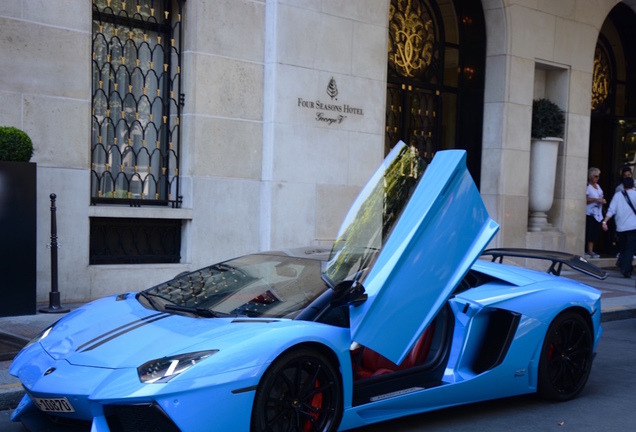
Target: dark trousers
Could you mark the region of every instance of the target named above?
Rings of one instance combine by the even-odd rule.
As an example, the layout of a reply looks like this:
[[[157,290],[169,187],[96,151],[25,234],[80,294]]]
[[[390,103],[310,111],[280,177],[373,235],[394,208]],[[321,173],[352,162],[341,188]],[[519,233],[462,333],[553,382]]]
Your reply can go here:
[[[636,230],[629,230],[631,231],[618,232],[620,248],[620,270],[623,275],[631,275],[633,270],[632,261],[633,257],[636,253]]]

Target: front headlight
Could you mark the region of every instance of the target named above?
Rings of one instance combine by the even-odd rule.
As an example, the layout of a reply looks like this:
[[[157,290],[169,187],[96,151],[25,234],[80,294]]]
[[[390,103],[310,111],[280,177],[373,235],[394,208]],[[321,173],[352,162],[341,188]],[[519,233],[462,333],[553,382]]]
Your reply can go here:
[[[215,354],[219,350],[208,350],[162,358],[150,361],[138,367],[137,370],[139,378],[142,383],[163,383],[167,382],[174,377],[190,368],[201,361]]]
[[[57,323],[58,322],[56,322],[45,329],[36,336],[23,347],[22,350],[24,350],[29,347],[37,343],[38,343],[47,337]]]

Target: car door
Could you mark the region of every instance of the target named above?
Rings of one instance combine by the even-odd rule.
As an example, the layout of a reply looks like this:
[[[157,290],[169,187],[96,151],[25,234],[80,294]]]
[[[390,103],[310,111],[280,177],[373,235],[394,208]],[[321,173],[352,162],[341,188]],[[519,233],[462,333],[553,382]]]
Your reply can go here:
[[[350,309],[350,324],[352,340],[376,351],[397,364],[401,362],[498,230],[498,225],[490,219],[479,193],[466,167],[466,152],[462,150],[439,151],[428,166],[419,160],[413,149],[400,143],[387,157],[353,204],[339,232],[325,275],[334,285],[348,278],[358,279],[354,284],[362,284],[368,299],[358,303]]]

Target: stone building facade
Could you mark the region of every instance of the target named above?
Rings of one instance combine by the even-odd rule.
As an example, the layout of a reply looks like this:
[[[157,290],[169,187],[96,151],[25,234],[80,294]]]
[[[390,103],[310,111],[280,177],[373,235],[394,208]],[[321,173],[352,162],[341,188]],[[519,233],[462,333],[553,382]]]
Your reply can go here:
[[[34,141],[37,170],[37,300],[45,302],[51,285],[49,253],[49,195],[56,193],[59,252],[59,285],[63,301],[82,301],[114,293],[137,290],[208,263],[250,252],[309,244],[328,244],[334,237],[347,207],[392,144],[393,114],[403,112],[386,100],[405,78],[391,73],[397,64],[388,46],[396,42],[390,23],[395,14],[419,13],[423,30],[441,54],[440,75],[423,83],[421,99],[433,107],[420,106],[423,125],[408,132],[424,137],[420,151],[428,155],[443,148],[466,148],[472,173],[492,217],[502,226],[491,246],[546,248],[583,254],[585,224],[585,187],[588,166],[600,166],[609,197],[620,165],[631,160],[631,115],[636,119],[632,63],[636,55],[624,42],[636,21],[636,0],[426,0],[148,0],[123,2],[119,0],[16,0],[0,2],[0,124],[24,129]],[[531,119],[533,99],[550,98],[565,111],[565,135],[558,145],[553,202],[546,216],[550,226],[530,231],[528,221],[531,167]],[[168,242],[169,253],[132,250],[154,242]],[[602,240],[598,245],[608,254],[612,246]],[[439,35],[445,38],[444,47],[433,43]],[[421,46],[412,38],[408,46]]]

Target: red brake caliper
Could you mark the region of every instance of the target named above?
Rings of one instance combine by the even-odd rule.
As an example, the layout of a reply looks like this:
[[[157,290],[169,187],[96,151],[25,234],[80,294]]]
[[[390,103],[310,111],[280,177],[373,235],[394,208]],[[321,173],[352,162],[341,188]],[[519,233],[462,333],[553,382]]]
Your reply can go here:
[[[318,410],[322,407],[322,401],[323,397],[322,392],[319,392],[314,395],[311,400],[310,405],[311,407],[316,409],[314,413],[309,414],[315,419],[313,420],[317,420],[319,416]],[[303,428],[303,432],[309,432],[313,427],[312,423],[308,420],[305,424]],[[320,384],[317,379],[313,388],[318,388]]]

